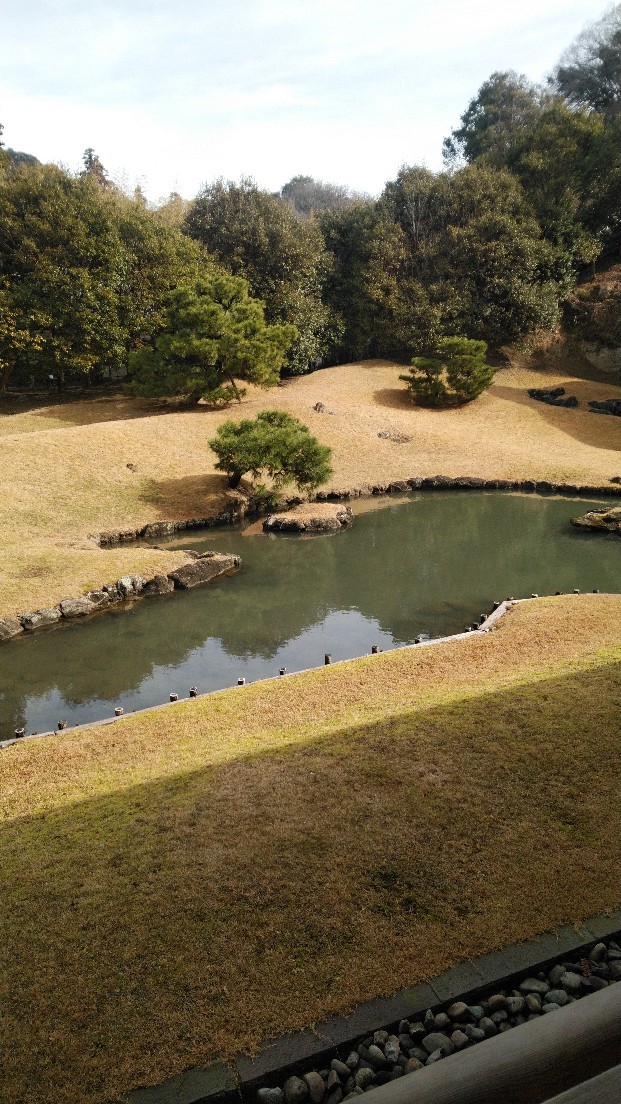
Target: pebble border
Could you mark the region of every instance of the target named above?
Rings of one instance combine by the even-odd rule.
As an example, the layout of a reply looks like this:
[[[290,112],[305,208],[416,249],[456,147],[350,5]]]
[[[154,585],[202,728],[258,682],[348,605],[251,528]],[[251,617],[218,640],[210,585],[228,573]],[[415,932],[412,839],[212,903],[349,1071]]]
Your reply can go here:
[[[330,1104],[350,1097],[343,1091],[352,1073],[353,1053],[357,1053],[357,1070],[369,1068],[376,1078],[365,1087],[355,1086],[350,1095],[357,1096],[391,1079],[387,1064],[386,1048],[401,1057],[400,1069],[412,1061],[411,1072],[423,1067],[423,1061],[404,1052],[399,1035],[409,1044],[407,1050],[423,1050],[425,1067],[451,1051],[444,1041],[432,1051],[421,1045],[452,1010],[469,1032],[483,1031],[484,1040],[508,1030],[509,1018],[524,1015],[527,997],[540,997],[541,1011],[527,1013],[536,1018],[545,1015],[542,1008],[558,1002],[541,999],[556,991],[571,997],[582,988],[585,995],[621,979],[621,909],[609,916],[599,914],[585,921],[581,928],[563,926],[554,932],[469,960],[414,988],[358,1005],[348,1017],[335,1017],[308,1030],[293,1033],[263,1044],[255,1058],[239,1054],[232,1064],[217,1062],[205,1067],[194,1067],[155,1086],[134,1089],[113,1104],[270,1104]],[[451,1052],[470,1049],[481,1038],[458,1028],[467,1038]],[[357,1047],[377,1048],[382,1059],[373,1052],[375,1063],[359,1054]],[[511,1012],[521,998],[524,1002],[523,1012]],[[615,978],[601,976],[614,965]],[[570,973],[573,977],[562,986],[560,979]],[[439,1032],[451,1044],[445,1028]],[[463,1006],[475,1011],[464,1016]]]

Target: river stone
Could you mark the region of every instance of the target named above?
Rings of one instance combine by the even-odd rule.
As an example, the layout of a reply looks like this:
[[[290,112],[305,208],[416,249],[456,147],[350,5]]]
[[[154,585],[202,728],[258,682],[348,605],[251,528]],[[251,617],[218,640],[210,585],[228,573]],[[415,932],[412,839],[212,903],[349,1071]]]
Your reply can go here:
[[[483,1017],[480,1022],[479,1026],[483,1030],[486,1037],[491,1037],[497,1034],[497,1025],[491,1017]]]
[[[303,1079],[306,1083],[312,1104],[320,1104],[325,1094],[326,1088],[324,1082],[319,1073],[314,1071],[305,1074]]]
[[[460,1050],[469,1044],[469,1039],[465,1032],[460,1030],[454,1030],[449,1038],[456,1050]]]
[[[447,1014],[442,1012],[437,1014],[434,1018],[434,1030],[436,1031],[443,1032],[452,1025],[450,1018]]]
[[[117,580],[116,585],[118,591],[122,598],[128,599],[142,592],[146,581],[142,576],[134,575],[128,575]]]
[[[19,619],[24,629],[29,632],[44,627],[54,624],[61,620],[61,614],[58,607],[52,607],[22,614]]]
[[[59,606],[62,616],[67,619],[81,617],[93,613],[96,609],[95,604],[86,598],[81,598],[67,599],[60,602]]]
[[[423,1068],[423,1063],[415,1058],[409,1058],[405,1066],[403,1071],[406,1075],[416,1071]]]
[[[325,1099],[327,1104],[341,1104],[344,1096],[343,1089],[340,1083],[330,1090]]]
[[[306,503],[289,511],[271,514],[266,519],[263,524],[263,530],[270,532],[282,531],[305,532],[337,531],[344,527],[350,526],[353,522],[353,516],[350,508],[339,503]]]
[[[529,1012],[532,1013],[537,1014],[541,1012],[542,1003],[539,995],[534,993],[528,993],[525,998],[525,1005]]]
[[[559,987],[569,993],[576,993],[582,988],[583,978],[581,975],[571,972],[564,972],[559,980]]]
[[[408,1058],[415,1058],[422,1062],[426,1061],[427,1055],[427,1051],[420,1046],[413,1046],[408,1052]]]
[[[284,1093],[287,1104],[301,1104],[308,1099],[309,1091],[307,1084],[296,1076],[291,1076],[285,1081],[284,1088]]]
[[[350,1076],[351,1068],[348,1064],[344,1063],[338,1059],[333,1059],[331,1062],[331,1071],[336,1073],[340,1077],[346,1079]],[[330,1083],[328,1080],[328,1084],[330,1088]]]
[[[600,962],[605,960],[607,953],[607,947],[603,942],[599,942],[594,946],[589,955],[590,962]],[[621,515],[621,507],[618,507],[619,514]]]
[[[487,1001],[487,1008],[490,1013],[505,1009],[506,1005],[506,996],[500,992],[489,997]]]
[[[482,1019],[485,1014],[483,1007],[480,1005],[473,1005],[469,1006],[468,1005],[470,1014],[474,1021],[478,1023]]]
[[[564,965],[558,964],[551,968],[551,969],[548,973],[548,977],[550,984],[554,987],[558,986],[561,978],[566,971]]]
[[[516,995],[517,996],[510,996],[506,998],[506,1007],[510,1015],[513,1016],[520,1014],[524,1010],[525,1002],[524,997]]]
[[[367,1055],[368,1060],[375,1069],[384,1069],[387,1064],[386,1058],[381,1050],[376,1044],[373,1044],[368,1048]]]
[[[358,1067],[360,1059],[358,1053],[354,1050],[352,1050],[346,1059],[345,1064],[349,1070],[354,1070]]]
[[[476,1043],[483,1041],[485,1038],[485,1032],[480,1027],[469,1024],[467,1024],[464,1029],[464,1033],[471,1042]]]
[[[373,1037],[373,1043],[378,1046],[383,1046],[389,1037],[389,1033],[385,1029],[375,1030]]]
[[[544,1003],[542,1009],[542,1013],[545,1014],[557,1010],[562,1006],[554,1002]]]
[[[172,521],[161,521],[146,525],[141,532],[141,537],[145,539],[151,539],[173,534],[178,530],[179,523]]]
[[[438,1049],[443,1053],[448,1055],[454,1052],[455,1049],[448,1036],[439,1032],[432,1032],[422,1040],[422,1045],[429,1055]]]
[[[355,1083],[358,1088],[365,1089],[376,1081],[376,1076],[372,1069],[365,1067],[358,1069],[355,1075]]]
[[[568,995],[564,989],[552,989],[546,995],[544,999],[544,1011],[545,1009],[545,1004],[554,1003],[560,1007],[570,1003],[571,998]]]
[[[143,591],[144,596],[159,596],[174,591],[174,581],[165,575],[159,574],[146,581]]]
[[[444,1055],[442,1049],[438,1048],[438,1049],[432,1052],[427,1059],[426,1066],[429,1066],[442,1059]]]
[[[237,555],[215,553],[208,555],[204,555],[191,563],[182,566],[168,573],[168,577],[177,589],[189,589],[236,569],[241,565],[241,558]]]
[[[257,1098],[260,1104],[283,1104],[284,1096],[282,1089],[278,1087],[273,1088],[263,1087],[257,1091]]]
[[[550,987],[549,983],[535,978],[530,977],[522,981],[519,987],[520,991],[525,994],[533,994],[544,995],[549,991]]]
[[[621,960],[615,960],[610,962],[609,966],[610,976],[611,980],[617,981],[621,979]],[[606,979],[604,979],[597,979],[602,981]]]
[[[426,1033],[426,1029],[422,1022],[417,1021],[410,1024],[409,1033],[414,1042],[420,1041]]]
[[[341,1085],[339,1074],[333,1069],[331,1069],[328,1075],[326,1085],[326,1089],[329,1094],[335,1087]],[[350,1076],[348,1072],[347,1077]]]
[[[462,1001],[457,1001],[450,1005],[447,1010],[447,1014],[451,1020],[466,1021],[471,1019],[472,1017],[471,1011],[468,1005]]]
[[[593,975],[584,979],[584,987],[586,992],[593,992],[598,991],[608,986],[608,982],[604,979]]]
[[[490,1018],[498,1027],[501,1023],[506,1022],[508,1017],[505,1009],[499,1009],[491,1014]]]
[[[9,640],[25,631],[19,620],[8,618],[6,619],[0,619],[0,641]]]
[[[394,1064],[397,1060],[400,1054],[400,1044],[398,1038],[392,1034],[385,1042],[384,1051],[387,1061]]]

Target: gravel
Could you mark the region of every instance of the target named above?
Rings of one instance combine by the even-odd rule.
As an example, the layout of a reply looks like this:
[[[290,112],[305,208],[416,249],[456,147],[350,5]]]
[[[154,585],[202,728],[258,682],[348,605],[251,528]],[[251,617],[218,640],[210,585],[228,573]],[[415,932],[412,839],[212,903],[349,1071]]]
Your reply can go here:
[[[595,944],[587,956],[553,965],[549,971],[527,976],[512,990],[493,990],[477,1005],[458,1000],[436,1011],[428,1009],[422,1021],[401,1020],[392,1030],[381,1029],[363,1038],[349,1051],[344,1061],[337,1056],[331,1060],[330,1069],[309,1070],[301,1077],[289,1076],[282,1086],[263,1086],[257,1090],[257,1104],[340,1104],[373,1088],[405,1075],[409,1075],[450,1055],[532,1020],[536,1020],[621,979],[621,947],[615,939]]]

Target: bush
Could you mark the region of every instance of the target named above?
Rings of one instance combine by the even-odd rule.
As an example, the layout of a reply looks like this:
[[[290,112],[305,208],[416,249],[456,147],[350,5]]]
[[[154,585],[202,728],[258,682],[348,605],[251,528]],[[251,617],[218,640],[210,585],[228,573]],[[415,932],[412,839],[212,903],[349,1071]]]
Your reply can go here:
[[[456,336],[439,339],[431,356],[415,356],[412,360],[412,368],[408,374],[398,377],[407,383],[411,390],[413,398],[419,405],[438,408],[462,405],[479,396],[492,383],[495,368],[486,362],[487,346],[485,342]]]
[[[243,475],[249,473],[255,478],[262,474],[268,476],[276,489],[291,481],[301,488],[310,490],[327,481],[332,474],[330,449],[320,444],[300,421],[284,411],[263,411],[254,419],[245,419],[238,423],[229,420],[219,426],[216,437],[208,443],[219,458],[215,468],[228,474],[230,487],[237,487]]]

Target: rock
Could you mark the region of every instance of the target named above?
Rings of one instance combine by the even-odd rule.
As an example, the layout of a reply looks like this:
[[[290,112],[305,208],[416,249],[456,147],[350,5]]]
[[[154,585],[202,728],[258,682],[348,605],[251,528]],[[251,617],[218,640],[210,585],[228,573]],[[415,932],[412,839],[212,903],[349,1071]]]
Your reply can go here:
[[[592,949],[589,955],[589,960],[593,963],[598,963],[606,960],[607,950],[606,944],[599,942]],[[618,510],[621,519],[621,506]]]
[[[405,1075],[415,1072],[423,1067],[423,1063],[415,1058],[410,1058],[406,1064],[403,1071]]]
[[[359,1056],[356,1051],[352,1051],[348,1056],[345,1063],[349,1070],[354,1070],[358,1067],[359,1063]]]
[[[94,605],[95,609],[100,609],[110,604],[112,596],[103,589],[99,590],[93,590],[86,593],[85,597]]]
[[[163,574],[159,574],[147,580],[142,593],[146,596],[160,596],[172,592],[174,588],[173,580]]]
[[[443,1051],[441,1049],[437,1049],[430,1054],[426,1062],[426,1066],[429,1066],[442,1059],[443,1055]]]
[[[67,599],[60,602],[59,606],[62,616],[68,619],[86,616],[94,612],[97,607],[87,597],[83,598]]]
[[[260,1104],[283,1104],[284,1096],[282,1089],[277,1087],[275,1088],[261,1087],[257,1093],[257,1098]]]
[[[533,994],[544,995],[549,991],[550,987],[549,983],[535,978],[530,977],[522,981],[519,987],[521,993],[528,994]]]
[[[408,1054],[408,1058],[415,1058],[422,1062],[426,1061],[427,1055],[427,1051],[419,1046],[414,1046],[409,1050]]]
[[[24,632],[24,628],[21,622],[16,619],[6,618],[8,619],[0,619],[0,642],[9,640]]]
[[[497,1024],[489,1017],[483,1017],[480,1022],[480,1027],[484,1032],[485,1036],[488,1038],[497,1034]]]
[[[116,602],[121,600],[122,596],[117,587],[116,584],[104,584],[102,588],[104,592],[108,597],[110,602]]]
[[[530,1013],[537,1014],[541,1012],[542,1003],[539,994],[529,993],[525,998],[525,1006]]]
[[[374,1032],[373,1043],[378,1046],[383,1046],[389,1037],[389,1033],[385,1030],[381,1029]]]
[[[326,1086],[326,1091],[329,1093],[337,1086],[341,1087],[341,1084],[339,1074],[333,1069],[331,1069],[328,1075]],[[345,1079],[347,1080],[349,1076],[349,1071],[348,1071]]]
[[[383,1069],[386,1067],[387,1063],[386,1059],[383,1053],[376,1044],[372,1044],[368,1049],[367,1056],[369,1063],[376,1069]]]
[[[400,1077],[404,1075],[404,1071],[402,1067],[397,1064],[392,1070],[390,1074],[390,1080],[395,1080]]]
[[[311,1104],[320,1104],[325,1094],[326,1088],[324,1082],[319,1073],[314,1071],[305,1074],[303,1079],[308,1088]],[[265,1104],[273,1104],[269,1101],[266,1101]]]
[[[386,1058],[389,1063],[395,1064],[400,1054],[400,1046],[398,1038],[392,1034],[386,1041],[384,1047],[384,1053]]]
[[[412,1044],[412,1040],[409,1034],[402,1033],[398,1037],[400,1047],[404,1054],[407,1054]]]
[[[422,1039],[422,1045],[428,1054],[438,1050],[447,1055],[453,1053],[455,1049],[448,1036],[439,1032],[432,1032]]]
[[[447,1014],[451,1020],[468,1021],[472,1019],[472,1014],[468,1005],[462,1001],[457,1001],[450,1005],[447,1010]]]
[[[570,998],[564,989],[551,989],[546,995],[544,1001],[544,1012],[545,1010],[545,1004],[554,1003],[560,1007],[570,1003]]]
[[[486,1038],[484,1030],[471,1024],[467,1024],[464,1029],[464,1033],[471,1042],[476,1043],[483,1041]]]
[[[506,1007],[511,1017],[519,1014],[524,1010],[525,1000],[523,996],[510,996],[506,998]]]
[[[365,1089],[376,1081],[376,1074],[370,1069],[364,1067],[356,1071],[355,1080],[356,1087],[364,1090]]]
[[[608,986],[608,980],[593,975],[584,979],[583,983],[585,992],[593,992],[598,991]]]
[[[484,1008],[480,1005],[473,1005],[469,1006],[468,1005],[470,1014],[473,1020],[478,1023],[485,1014]]]
[[[59,607],[53,607],[32,612],[28,612],[21,615],[19,619],[25,631],[29,632],[55,624],[61,620],[61,613]]]
[[[542,1013],[545,1014],[559,1009],[560,1005],[554,1002],[544,1003],[542,1009]]]
[[[147,525],[141,530],[140,535],[143,539],[154,539],[173,534],[178,531],[180,523],[173,521],[161,521],[159,522],[151,523]]]
[[[449,1016],[445,1013],[439,1013],[434,1018],[434,1031],[443,1032],[451,1026],[451,1021]]]
[[[501,1023],[506,1022],[508,1017],[505,1009],[499,1009],[491,1014],[490,1018],[498,1027]]]
[[[351,1068],[348,1064],[344,1063],[338,1059],[333,1059],[331,1062],[331,1072],[336,1073],[339,1078],[343,1078],[346,1081],[351,1072]],[[328,1079],[328,1084],[330,1088],[330,1082]],[[356,1058],[358,1061],[358,1057],[356,1054]]]
[[[409,1033],[411,1037],[414,1041],[420,1041],[426,1033],[426,1027],[422,1022],[417,1021],[410,1024]],[[431,1022],[433,1025],[433,1016]]]
[[[576,993],[583,987],[583,976],[576,973],[570,972],[564,972],[559,979],[559,986],[568,993]]]
[[[564,387],[558,387],[551,389],[542,389],[532,388],[528,389],[528,395],[532,398],[549,405],[560,407],[574,408],[579,405],[579,399],[575,396],[569,396],[564,399],[565,391]]]
[[[307,1084],[297,1076],[291,1076],[285,1081],[284,1088],[284,1093],[286,1104],[302,1104],[309,1098],[309,1090]]]
[[[610,978],[615,981],[621,980],[621,960],[615,960],[610,962],[609,966],[610,974]],[[605,980],[604,978],[599,980]]]
[[[342,528],[350,526],[353,522],[353,515],[350,508],[339,503],[308,503],[286,512],[270,514],[263,523],[263,530],[270,532],[284,531],[301,532],[307,532],[338,531]]]
[[[603,530],[616,533],[621,533],[621,507],[617,507],[609,508],[604,508],[600,510],[589,511],[582,516],[576,517],[570,519],[572,525],[597,530]]]
[[[425,1014],[423,1024],[425,1029],[427,1033],[431,1032],[433,1029],[435,1018],[431,1010],[429,1008]]]
[[[146,581],[143,577],[135,575],[128,575],[117,580],[116,585],[117,590],[122,599],[129,599],[141,593],[144,587]]]
[[[182,566],[168,573],[168,578],[173,582],[175,589],[190,589],[217,577],[231,572],[239,568],[241,564],[241,558],[237,555],[212,553],[204,555],[193,562]]]
[[[564,966],[560,964],[556,964],[548,973],[548,978],[552,987],[556,987],[559,983],[561,978],[566,971]]]
[[[326,1096],[326,1104],[341,1104],[344,1095],[343,1090],[340,1084],[332,1089]]]
[[[460,1050],[467,1046],[470,1040],[464,1031],[456,1030],[450,1035],[450,1040],[456,1050]]]
[[[487,999],[487,1008],[490,1013],[505,1009],[506,1005],[506,998],[504,994],[498,993],[499,994],[494,994]]]

